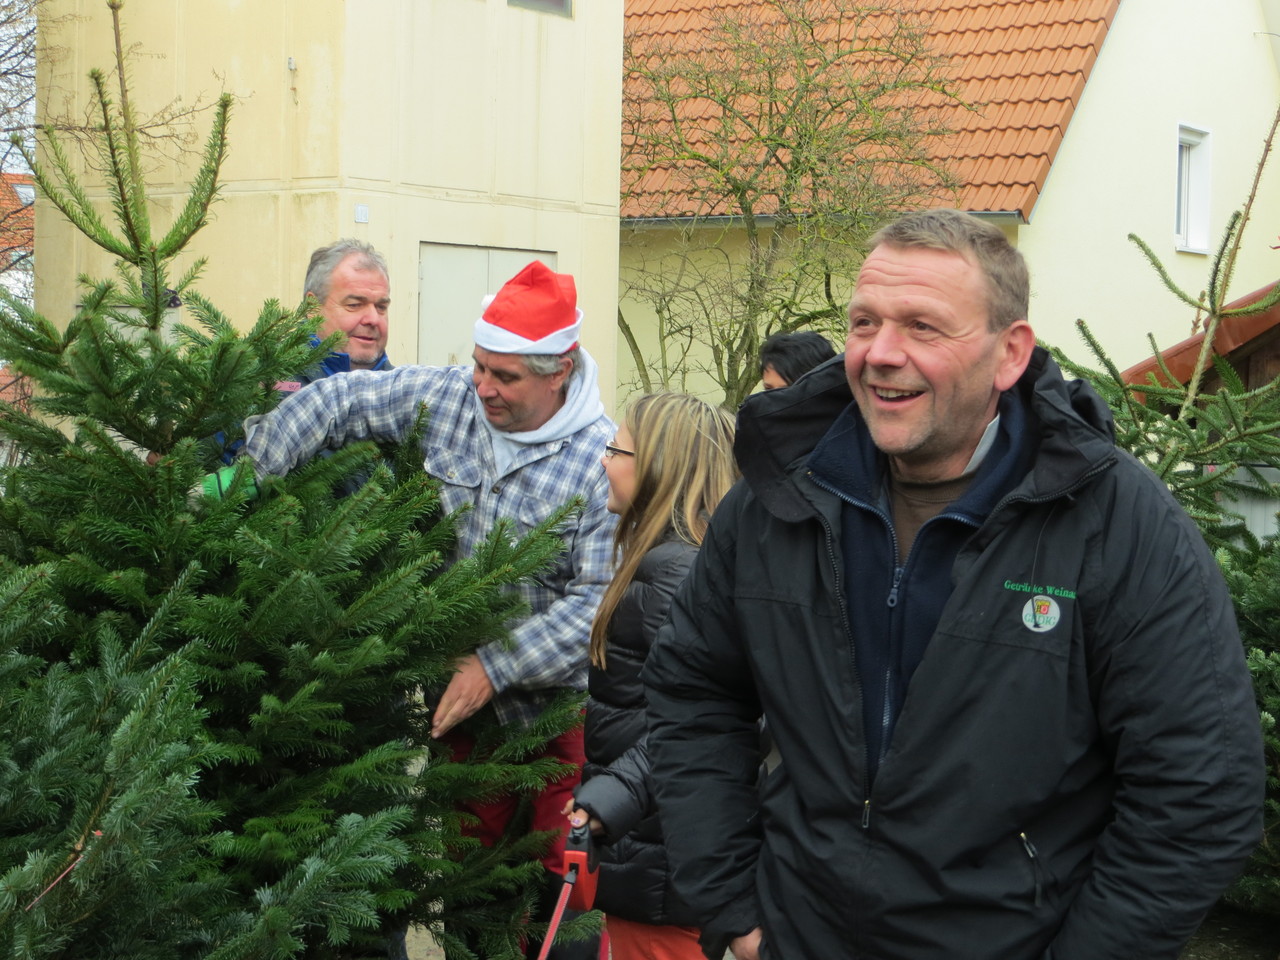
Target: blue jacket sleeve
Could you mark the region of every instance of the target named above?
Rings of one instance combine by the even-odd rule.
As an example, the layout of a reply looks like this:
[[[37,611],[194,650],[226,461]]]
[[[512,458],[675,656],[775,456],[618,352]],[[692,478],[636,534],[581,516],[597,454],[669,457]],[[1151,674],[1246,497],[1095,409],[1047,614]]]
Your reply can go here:
[[[613,534],[616,518],[606,510],[607,482],[601,472],[593,490],[583,491],[586,501],[582,516],[569,547],[572,575],[562,594],[543,611],[527,617],[513,627],[511,644],[493,643],[480,648],[477,653],[495,689],[501,691],[513,686],[525,689],[585,686],[591,623],[612,573]]]

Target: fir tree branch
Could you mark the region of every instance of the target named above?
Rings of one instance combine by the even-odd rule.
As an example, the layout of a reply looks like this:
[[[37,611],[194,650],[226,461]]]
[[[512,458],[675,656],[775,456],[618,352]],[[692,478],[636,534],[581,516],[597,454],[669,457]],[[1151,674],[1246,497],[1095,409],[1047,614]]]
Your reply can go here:
[[[1220,316],[1222,305],[1220,291],[1225,292],[1229,284],[1230,276],[1225,272],[1229,266],[1227,251],[1233,248],[1243,227],[1240,212],[1236,211],[1230,215],[1216,254],[1213,259],[1207,294],[1207,299],[1211,317]],[[1206,340],[1209,339],[1206,327]]]
[[[1204,305],[1200,300],[1185,293],[1173,280],[1158,257],[1145,242],[1135,234],[1130,233],[1127,238],[1136,245],[1150,264],[1160,277],[1167,289],[1185,303],[1197,310],[1202,309]]]
[[[1252,209],[1257,197],[1263,172],[1270,155],[1280,123],[1280,107],[1277,107],[1269,129],[1263,140],[1263,146],[1243,208],[1239,215],[1239,226],[1225,259],[1225,265],[1222,272],[1224,292],[1234,272],[1241,241],[1246,227],[1251,217]]]
[[[128,127],[118,128],[111,110],[112,104],[106,93],[104,75],[98,70],[92,70],[90,76],[102,123],[102,155],[107,168],[107,185],[113,196],[113,207],[124,234],[126,254],[121,258],[131,263],[138,265],[150,242],[145,206],[145,191],[134,181],[137,171],[131,168],[131,161],[136,160],[136,133]]]
[[[228,150],[226,133],[231,103],[231,95],[225,94],[217,101],[213,126],[207,141],[203,160],[192,183],[186,204],[166,235],[157,246],[157,257],[169,259],[184,248],[193,235],[206,225],[210,206],[217,199],[219,190],[219,174]]]
[[[34,180],[43,195],[86,237],[113,255],[125,259],[130,252],[128,247],[112,235],[84,192],[71,168],[67,155],[56,137],[50,135],[44,140],[60,180],[56,184],[47,170],[24,145],[20,145],[24,160],[32,171]]]

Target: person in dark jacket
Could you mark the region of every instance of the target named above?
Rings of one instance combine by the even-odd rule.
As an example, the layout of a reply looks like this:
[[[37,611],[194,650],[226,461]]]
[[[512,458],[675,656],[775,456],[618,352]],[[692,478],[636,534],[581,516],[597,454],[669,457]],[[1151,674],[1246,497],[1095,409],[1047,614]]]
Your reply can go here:
[[[641,397],[630,406],[603,460],[609,483],[608,510],[620,516],[615,536],[616,571],[593,621],[585,730],[586,766],[574,800],[565,808],[575,826],[592,819],[593,830],[605,840],[595,906],[606,913],[612,960],[695,960],[701,956],[691,911],[672,891],[662,832],[650,797],[643,690],[638,676],[646,655],[701,542],[713,510],[737,477],[732,452],[734,421],[728,413],[687,394],[661,393]]]
[[[737,958],[920,960],[1173,960],[1260,838],[1263,771],[1258,715],[1227,589],[1201,535],[1152,472],[1115,447],[1109,411],[1087,383],[1066,381],[1026,324],[1029,281],[1021,256],[996,228],[963,213],[939,210],[908,215],[877,234],[856,282],[844,365],[821,368],[789,389],[750,397],[740,414],[735,449],[745,478],[723,501],[644,669],[653,782],[677,888],[700,920],[706,956],[720,960],[727,945]],[[782,760],[756,795],[756,720],[766,714]]]

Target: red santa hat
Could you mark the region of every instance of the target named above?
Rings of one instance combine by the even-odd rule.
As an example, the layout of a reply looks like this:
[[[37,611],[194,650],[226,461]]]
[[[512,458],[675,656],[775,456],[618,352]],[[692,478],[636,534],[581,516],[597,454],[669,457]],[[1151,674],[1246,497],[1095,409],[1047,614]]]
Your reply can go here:
[[[572,276],[554,272],[540,261],[534,261],[525,267],[493,296],[483,303],[484,313],[474,326],[474,343],[483,349],[499,353],[534,355],[557,355],[565,353],[577,346],[583,314],[576,306],[576,287]]]

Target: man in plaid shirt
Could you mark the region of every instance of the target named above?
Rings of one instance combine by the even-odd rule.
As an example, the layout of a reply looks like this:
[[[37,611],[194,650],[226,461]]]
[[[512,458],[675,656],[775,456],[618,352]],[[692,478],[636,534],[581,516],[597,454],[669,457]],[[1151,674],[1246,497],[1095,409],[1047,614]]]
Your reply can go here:
[[[319,380],[285,400],[275,411],[246,421],[245,450],[260,475],[283,475],[320,451],[364,439],[400,440],[413,428],[420,404],[426,404],[430,414],[422,444],[425,470],[439,481],[445,511],[471,504],[459,527],[458,555],[468,555],[501,518],[508,518],[522,535],[576,495],[587,501],[583,512],[564,529],[568,549],[552,572],[520,587],[532,613],[512,629],[512,645],[488,644],[462,660],[435,710],[432,735],[439,738],[491,701],[501,722],[531,722],[559,690],[586,688],[589,624],[612,572],[613,516],[606,511],[608,485],[600,460],[614,429],[601,404],[595,362],[577,343],[582,319],[572,278],[535,261],[504,285],[475,324],[474,366],[404,366],[388,372],[356,371]],[[563,830],[562,810],[579,778],[573,775],[548,786],[535,800],[534,830]],[[482,837],[499,835],[514,809],[514,798],[481,811]],[[547,752],[582,766],[581,727],[551,742]],[[560,869],[564,835],[542,861],[553,871]]]

